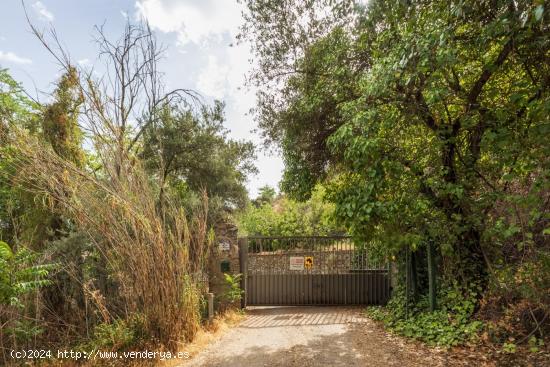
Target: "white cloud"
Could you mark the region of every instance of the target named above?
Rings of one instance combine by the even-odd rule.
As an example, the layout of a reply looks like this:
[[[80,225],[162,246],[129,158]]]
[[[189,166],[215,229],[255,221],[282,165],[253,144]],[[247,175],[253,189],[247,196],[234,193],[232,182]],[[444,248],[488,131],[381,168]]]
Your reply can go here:
[[[41,1],[36,1],[32,6],[35,11],[39,16],[42,20],[48,21],[51,22],[54,20],[54,16],[46,7]]]
[[[225,0],[221,1],[213,0],[139,0],[136,2],[137,14],[148,20],[152,27],[166,33],[171,32],[178,32],[180,43],[185,44],[188,42],[200,43],[203,39],[214,36],[218,36],[226,32],[233,34],[237,32],[241,22],[241,6],[234,0]]]
[[[197,73],[196,86],[200,92],[212,97],[220,99],[230,97],[242,104],[243,90],[244,76],[249,69],[248,61],[250,54],[248,47],[242,46],[229,47],[229,40],[234,39],[242,22],[241,11],[242,5],[233,0],[138,0],[136,3],[137,15],[145,18],[153,28],[165,33],[177,33],[179,42],[180,51],[184,51],[186,44],[191,43],[201,46],[199,53],[206,52],[207,64]],[[252,106],[248,105],[240,111],[248,111]],[[247,97],[246,102],[254,102],[254,98]],[[201,57],[196,54],[191,57]]]
[[[126,11],[120,10],[120,12],[123,18],[128,19],[128,13]]]
[[[0,61],[8,62],[18,64],[31,64],[32,60],[27,58],[21,57],[12,52],[6,52],[0,51]]]
[[[228,81],[229,65],[221,65],[216,57],[212,55],[209,55],[206,67],[202,69],[198,76],[197,82],[197,86],[200,92],[218,99],[222,99],[228,92]]]
[[[230,129],[232,138],[251,140],[259,144],[260,138],[250,132],[254,127],[254,122],[248,112],[256,103],[255,90],[249,90],[244,86],[245,76],[251,68],[249,61],[251,57],[249,45],[244,44],[228,47],[235,38],[243,21],[241,14],[242,5],[238,4],[236,0],[136,0],[136,16],[145,18],[154,29],[163,33],[173,33],[177,35],[179,55],[183,55],[195,64],[196,60],[204,60],[198,70],[188,70],[192,75],[196,75],[195,88],[201,93],[210,97],[225,100],[227,123],[226,127]],[[260,174],[250,178],[247,186],[252,196],[256,195],[258,188],[266,184],[276,186],[281,176],[283,163],[281,158],[259,150],[257,164]]]

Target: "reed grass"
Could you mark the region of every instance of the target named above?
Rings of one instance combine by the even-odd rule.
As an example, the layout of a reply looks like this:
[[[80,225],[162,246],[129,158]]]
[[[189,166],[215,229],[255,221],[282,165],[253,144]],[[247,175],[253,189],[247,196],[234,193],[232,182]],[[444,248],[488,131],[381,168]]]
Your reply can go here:
[[[144,315],[146,328],[150,336],[160,344],[175,351],[180,340],[192,340],[200,325],[200,291],[195,275],[203,270],[208,249],[206,196],[204,207],[188,221],[186,213],[165,196],[160,203],[154,183],[136,158],[119,159],[107,145],[98,150],[103,165],[99,173],[80,167],[59,157],[51,148],[24,132],[18,132],[9,137],[14,148],[9,155],[16,168],[15,182],[45,201],[52,211],[61,213],[72,220],[83,231],[87,233],[105,260],[118,285],[119,297],[123,298],[125,318],[137,313]]]

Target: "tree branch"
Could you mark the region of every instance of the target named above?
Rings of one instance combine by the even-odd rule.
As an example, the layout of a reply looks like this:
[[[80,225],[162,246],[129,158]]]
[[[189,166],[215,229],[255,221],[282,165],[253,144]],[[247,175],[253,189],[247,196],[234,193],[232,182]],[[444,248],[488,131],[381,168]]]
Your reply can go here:
[[[494,62],[489,65],[485,66],[481,74],[477,80],[472,87],[469,93],[467,98],[468,104],[468,110],[471,110],[477,108],[477,98],[481,93],[485,85],[493,74],[496,69],[502,65],[509,55],[513,49],[513,38],[510,38],[506,43],[499,54]]]

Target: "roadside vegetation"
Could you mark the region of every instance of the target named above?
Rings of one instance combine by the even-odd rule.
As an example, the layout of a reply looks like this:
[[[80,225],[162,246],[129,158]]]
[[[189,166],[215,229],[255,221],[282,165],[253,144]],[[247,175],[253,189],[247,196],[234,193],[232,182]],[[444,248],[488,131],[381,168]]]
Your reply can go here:
[[[250,79],[259,88],[256,118],[266,142],[281,149],[286,165],[281,188],[289,199],[308,200],[319,183],[325,187],[327,200],[333,207],[335,220],[357,241],[373,244],[399,267],[399,286],[387,308],[368,311],[396,332],[434,344],[448,346],[476,342],[488,343],[494,351],[505,354],[530,353],[541,355],[548,347],[550,301],[549,156],[550,151],[549,12],[547,1],[338,1],[297,1],[292,3],[250,0],[242,37],[253,44],[258,64]]]
[[[248,199],[244,185],[247,175],[255,171],[253,146],[250,142],[230,140],[224,127],[224,105],[220,102],[208,104],[194,91],[182,88],[167,91],[157,66],[162,51],[148,25],[128,23],[119,39],[108,39],[100,27],[95,29],[102,74],[74,65],[54,31],[44,34],[30,25],[37,38],[60,65],[62,73],[45,104],[31,98],[6,68],[0,70],[0,364],[17,363],[8,355],[11,349],[56,349],[121,351],[148,349],[178,351],[183,343],[192,340],[207,317],[205,295],[206,263],[216,235],[212,229],[217,222],[227,221],[231,211],[245,206]]]
[[[259,189],[259,195],[240,211],[236,212],[236,221],[241,235],[256,236],[297,236],[320,235],[332,235],[345,233],[343,227],[336,224],[334,220],[334,205],[324,200],[325,190],[320,186],[316,188],[309,199],[302,202],[294,200],[283,194],[277,195],[275,189],[268,186]]]
[[[195,337],[207,320],[205,275],[218,224],[235,223],[241,236],[346,235],[394,265],[397,277],[391,301],[384,307],[371,307],[365,312],[394,332],[437,347],[477,348],[510,365],[548,365],[550,358],[550,3],[542,0],[448,0],[418,1],[388,0],[296,0],[292,1],[240,0],[246,9],[239,41],[251,44],[255,63],[248,79],[257,92],[256,121],[265,144],[280,151],[286,165],[279,188],[265,187],[251,201],[245,187],[247,177],[256,172],[253,143],[231,139],[225,128],[224,102],[206,100],[186,87],[168,90],[158,66],[164,52],[148,25],[129,21],[119,39],[109,39],[100,27],[95,28],[98,68],[75,66],[54,29],[45,33],[28,24],[37,39],[60,66],[61,75],[43,101],[33,99],[6,69],[0,69],[0,364],[12,363],[7,352],[12,349],[138,350],[149,349],[175,351]],[[237,303],[242,293],[239,275],[226,275],[228,303]]]

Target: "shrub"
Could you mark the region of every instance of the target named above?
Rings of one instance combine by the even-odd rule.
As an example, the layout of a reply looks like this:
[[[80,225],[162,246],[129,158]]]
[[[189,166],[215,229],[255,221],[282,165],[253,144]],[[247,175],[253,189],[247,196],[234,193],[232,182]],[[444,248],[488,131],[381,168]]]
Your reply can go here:
[[[14,252],[7,243],[0,241],[0,305],[7,305],[22,308],[22,297],[28,293],[50,284],[50,282],[47,278],[50,271],[54,268],[54,264],[36,264],[36,260],[37,254],[23,247]]]
[[[448,347],[475,341],[479,332],[483,326],[483,322],[471,319],[477,304],[475,298],[479,289],[475,284],[466,290],[459,288],[455,283],[441,289],[438,293],[438,297],[441,307],[433,312],[429,312],[429,302],[427,296],[421,296],[416,304],[406,307],[405,293],[402,289],[398,289],[386,307],[371,307],[367,309],[367,314],[374,319],[383,322],[389,329],[402,335],[423,341],[429,344]]]
[[[238,274],[232,275],[224,272],[225,281],[229,288],[223,295],[224,299],[231,304],[240,301],[241,297],[244,292],[241,288],[240,285],[242,274]]]
[[[298,202],[282,195],[275,199],[271,202],[260,197],[256,200],[257,206],[252,205],[237,215],[237,222],[240,234],[252,236],[285,236],[318,235],[339,234],[344,232],[343,228],[334,223],[333,216],[334,206],[324,201],[325,191],[322,186],[317,186],[310,199],[305,202]]]
[[[109,266],[109,273],[119,286],[116,300],[108,299],[107,305],[123,300],[125,312],[144,314],[148,332],[155,341],[174,351],[178,346],[177,341],[183,338],[190,339],[198,328],[199,303],[194,296],[189,299],[189,293],[196,292],[197,288],[189,276],[201,271],[206,257],[208,245],[206,221],[207,215],[207,198],[204,196],[204,211],[189,219],[168,192],[164,192],[162,203],[157,202],[158,189],[151,181],[137,160],[131,163],[106,161],[104,167],[107,177],[97,176],[61,158],[43,144],[21,131],[16,140],[17,150],[13,152],[14,166],[18,169],[15,181],[35,194],[43,194],[51,210],[62,214],[74,222],[75,227],[90,235],[95,247]],[[108,155],[114,147],[106,147],[102,154]],[[109,313],[121,314],[116,310],[107,309]]]
[[[137,347],[148,339],[148,334],[146,328],[146,323],[143,315],[137,314],[127,319],[117,319],[110,323],[101,323],[94,328],[93,335],[89,342],[84,347],[85,350],[101,350],[120,351]]]
[[[20,247],[16,252],[6,243],[0,240],[0,326],[0,345],[4,345],[4,338],[6,337],[10,339],[13,346],[33,340],[37,336],[41,334],[43,330],[39,323],[35,320],[24,318],[21,315],[25,308],[24,299],[26,295],[41,288],[50,284],[48,277],[50,272],[54,269],[55,264],[38,264],[37,257],[38,254],[24,247]]]

